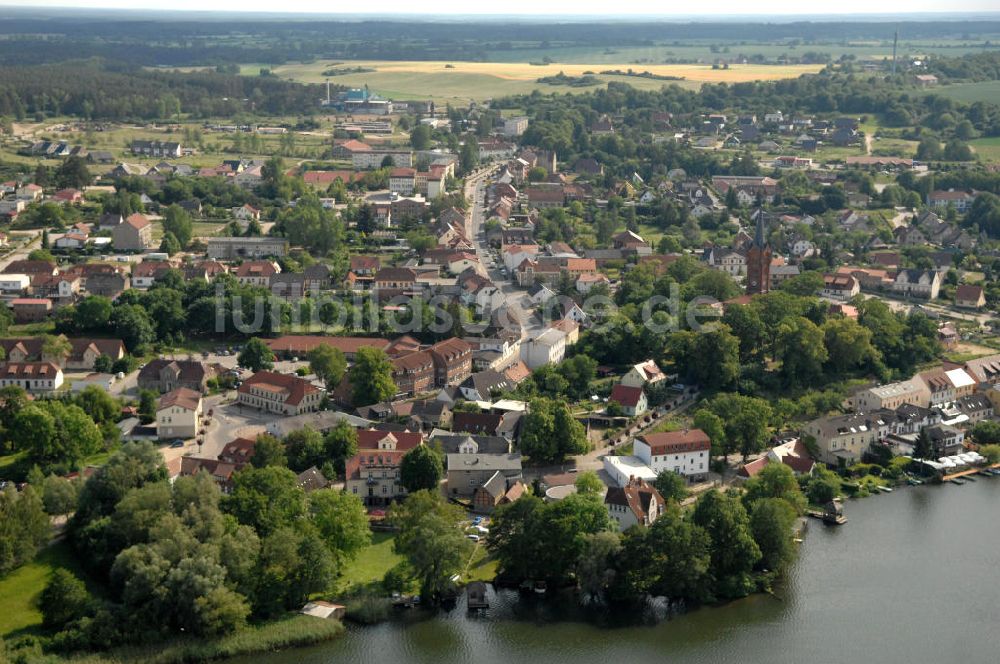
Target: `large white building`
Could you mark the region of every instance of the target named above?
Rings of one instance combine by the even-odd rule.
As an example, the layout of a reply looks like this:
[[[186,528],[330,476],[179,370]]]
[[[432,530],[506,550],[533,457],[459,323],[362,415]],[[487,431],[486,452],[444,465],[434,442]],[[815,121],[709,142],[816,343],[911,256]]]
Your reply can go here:
[[[559,329],[549,328],[538,336],[522,345],[522,358],[528,368],[533,370],[545,364],[554,364],[562,361],[565,356],[567,335]]]
[[[657,473],[636,456],[618,456],[606,455],[603,460],[604,469],[617,487],[624,487],[631,481],[638,480],[652,482],[656,479]]]
[[[893,410],[904,404],[909,404],[927,408],[930,404],[930,392],[926,384],[918,377],[906,380],[870,388],[857,393],[852,399],[854,409],[859,412],[869,412],[883,408]]]
[[[413,157],[412,152],[408,151],[392,150],[382,150],[374,149],[366,151],[357,151],[351,154],[352,164],[355,170],[368,170],[381,168],[383,163],[388,157],[393,166],[399,168],[403,167],[408,168],[413,166]]]
[[[687,429],[679,431],[652,433],[637,437],[634,443],[634,454],[657,474],[665,470],[679,474],[691,481],[702,481],[708,477],[711,444],[707,435],[701,429]]]
[[[519,116],[505,119],[503,127],[504,136],[513,137],[522,135],[527,128],[529,121],[527,117],[523,116]]]

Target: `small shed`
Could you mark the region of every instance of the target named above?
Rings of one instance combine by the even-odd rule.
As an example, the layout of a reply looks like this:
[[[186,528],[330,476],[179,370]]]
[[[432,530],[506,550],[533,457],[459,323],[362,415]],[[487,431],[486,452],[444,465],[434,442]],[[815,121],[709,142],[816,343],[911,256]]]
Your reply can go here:
[[[485,583],[481,581],[473,581],[466,586],[467,604],[469,610],[474,610],[485,609],[489,607],[487,596],[487,587]]]
[[[308,615],[324,619],[343,619],[346,613],[346,607],[342,605],[336,604],[321,600],[307,602],[300,611],[301,614]]]

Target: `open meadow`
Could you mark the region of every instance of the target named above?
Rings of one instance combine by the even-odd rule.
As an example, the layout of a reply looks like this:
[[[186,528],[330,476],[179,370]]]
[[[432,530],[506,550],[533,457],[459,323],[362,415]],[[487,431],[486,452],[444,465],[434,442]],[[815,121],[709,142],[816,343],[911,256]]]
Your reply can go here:
[[[613,81],[625,82],[639,89],[657,89],[673,83],[690,88],[696,88],[707,82],[734,82],[790,78],[819,71],[820,65],[734,65],[727,69],[713,69],[711,65],[694,64],[660,65],[655,64],[573,63],[532,64],[523,62],[363,61],[319,61],[306,64],[297,63],[273,67],[273,74],[301,82],[321,83],[327,79],[322,73],[330,69],[350,69],[358,67],[376,71],[345,74],[329,77],[331,83],[353,87],[367,85],[382,96],[397,99],[428,99],[463,102],[476,101],[508,95],[528,94],[536,90],[543,92],[573,92],[591,90],[599,86],[579,87],[538,83],[537,79],[562,74],[576,77],[591,73],[604,84]],[[655,75],[682,77],[684,80],[673,81],[622,75],[601,75],[600,70],[648,71]],[[246,65],[244,74],[259,70],[260,65]]]

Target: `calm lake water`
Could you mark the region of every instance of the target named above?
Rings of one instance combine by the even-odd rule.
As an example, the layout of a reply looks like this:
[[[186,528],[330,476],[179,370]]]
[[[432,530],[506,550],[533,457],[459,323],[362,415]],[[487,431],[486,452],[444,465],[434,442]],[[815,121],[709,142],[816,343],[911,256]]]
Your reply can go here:
[[[350,627],[345,637],[333,643],[242,660],[248,664],[421,663],[444,664],[534,662],[548,664],[651,662],[714,664],[757,662],[799,663],[904,662],[980,663],[1000,661],[1000,478],[981,478],[964,486],[909,487],[844,505],[849,524],[835,529],[811,520],[799,558],[777,597],[759,595],[720,607],[702,608],[653,625],[616,627],[598,624],[572,609],[519,597],[514,592],[491,596],[491,610],[481,618],[468,615],[463,602],[449,613],[407,612],[395,621],[371,628]]]

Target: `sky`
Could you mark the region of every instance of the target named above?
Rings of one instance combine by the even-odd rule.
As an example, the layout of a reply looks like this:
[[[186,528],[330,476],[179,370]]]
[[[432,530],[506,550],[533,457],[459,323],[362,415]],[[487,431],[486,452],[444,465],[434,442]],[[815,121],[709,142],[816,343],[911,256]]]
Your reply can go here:
[[[210,11],[353,14],[428,14],[441,16],[454,15],[496,15],[499,11],[511,18],[521,15],[571,16],[602,15],[624,20],[631,16],[652,16],[715,18],[727,16],[748,16],[748,4],[743,0],[714,0],[708,3],[666,3],[662,0],[632,0],[624,6],[595,0],[506,0],[500,4],[462,0],[438,0],[432,3],[421,3],[410,0],[380,0],[376,3],[360,3],[343,0],[178,0],[167,2],[159,0],[0,0],[0,6],[41,7],[73,7],[183,11],[187,10]],[[866,0],[841,0],[835,3],[820,3],[818,14],[825,15],[892,14],[978,12],[997,12],[997,0],[953,0],[945,4],[938,0],[882,0],[877,3]],[[808,5],[798,0],[771,0],[766,6],[765,15],[805,15]]]

